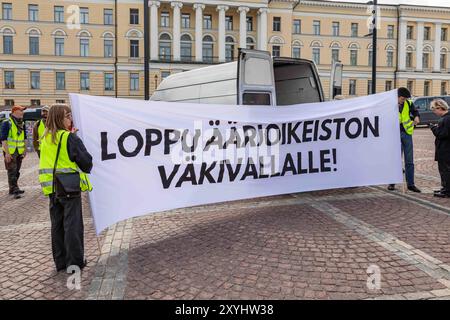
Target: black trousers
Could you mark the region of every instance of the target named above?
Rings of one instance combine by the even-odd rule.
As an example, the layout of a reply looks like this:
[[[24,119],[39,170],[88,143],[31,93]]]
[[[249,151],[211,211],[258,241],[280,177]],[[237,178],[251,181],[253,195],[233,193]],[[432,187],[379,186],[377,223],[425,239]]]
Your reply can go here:
[[[444,193],[446,193],[450,194],[450,163],[447,159],[447,161],[438,161],[438,168],[441,178],[441,183],[443,190]]]
[[[82,215],[82,208],[81,197],[57,199],[52,193],[49,198],[50,202],[51,234],[53,258],[57,270],[63,269],[72,265],[76,265],[82,268],[84,260],[84,229]]]
[[[8,163],[7,164],[5,159],[5,168],[7,171],[9,190],[10,193],[14,193],[18,191],[19,189],[18,184],[18,180],[20,176],[20,171],[22,163],[23,157],[21,154],[20,156],[17,150],[10,156],[12,157],[12,161]],[[4,157],[5,156],[5,152],[3,152]]]

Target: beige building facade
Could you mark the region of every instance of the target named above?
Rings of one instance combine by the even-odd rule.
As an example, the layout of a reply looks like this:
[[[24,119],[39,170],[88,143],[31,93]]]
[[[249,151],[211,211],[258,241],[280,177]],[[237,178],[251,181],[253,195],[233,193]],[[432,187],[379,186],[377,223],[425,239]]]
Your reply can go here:
[[[372,43],[369,27],[371,12],[367,5],[352,2],[266,0],[227,1],[216,0],[188,0],[184,1],[146,1],[149,7],[150,69],[150,94],[162,80],[170,74],[236,59],[239,47],[267,50],[275,56],[290,56],[315,60],[327,97],[331,65],[334,58],[344,63],[343,82],[343,96],[368,95],[371,84],[371,65]],[[68,92],[107,96],[142,99],[144,95],[144,1],[130,0],[55,1],[49,0],[1,0],[0,31],[0,105],[7,106],[14,104],[39,105],[68,101]],[[448,94],[450,87],[450,8],[400,5],[380,5],[377,50],[377,93],[401,86],[409,87],[415,96]]]

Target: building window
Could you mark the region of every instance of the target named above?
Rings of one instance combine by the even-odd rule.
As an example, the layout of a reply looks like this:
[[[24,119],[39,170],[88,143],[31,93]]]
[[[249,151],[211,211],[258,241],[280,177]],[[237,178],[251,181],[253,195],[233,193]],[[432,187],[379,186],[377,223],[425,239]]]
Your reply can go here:
[[[423,53],[422,62],[422,67],[425,68],[429,68],[429,53]]]
[[[297,58],[297,59],[301,57],[301,48],[299,47],[293,47],[292,50],[292,56],[293,58]]]
[[[414,32],[413,28],[414,30],[413,26],[407,26],[407,34],[406,36],[408,40],[412,40],[413,38],[413,30]]]
[[[429,27],[424,27],[424,40],[430,40],[430,36],[431,28]]]
[[[425,81],[424,84],[424,96],[429,96],[430,94],[430,81]]]
[[[339,49],[332,49],[332,63],[336,61],[339,61]]]
[[[3,36],[3,53],[6,54],[13,54],[13,37],[11,36]]]
[[[394,25],[388,25],[387,32],[387,38],[390,39],[394,39]]]
[[[29,37],[29,54],[32,55],[39,55],[39,37]]]
[[[138,91],[139,89],[139,73],[131,73],[130,76],[130,91]]]
[[[90,84],[89,73],[87,72],[81,72],[80,75],[80,89],[83,90],[90,90]]]
[[[358,25],[359,27],[358,23],[351,23],[351,36],[354,37],[358,37]]]
[[[321,64],[320,63],[320,48],[313,48],[312,51],[312,59],[315,63],[317,65]]]
[[[357,50],[350,50],[350,65],[352,66],[356,66],[357,64]]]
[[[113,25],[113,10],[111,9],[104,9],[104,25]]]
[[[313,23],[313,31],[314,35],[320,35],[320,21],[316,20],[314,20]]]
[[[253,17],[246,17],[247,32],[248,31],[253,31]]]
[[[65,73],[63,72],[56,72],[56,90],[65,90]]]
[[[139,58],[139,40],[130,40],[130,57],[133,58]]]
[[[203,53],[203,61],[205,62],[212,63],[213,61],[213,39],[210,37],[212,36],[205,36],[203,39],[202,49]]]
[[[111,73],[105,73],[104,76],[104,84],[105,91],[113,91],[114,89],[114,75]]]
[[[212,29],[212,16],[210,15],[204,15],[203,18],[203,28],[206,29]]]
[[[80,39],[80,56],[85,57],[89,56],[89,39]]]
[[[31,89],[40,89],[40,72],[36,71],[32,71],[30,74],[30,77]]]
[[[226,16],[225,19],[225,26],[227,31],[232,31],[233,29],[233,16]]]
[[[281,50],[280,46],[276,45],[273,45],[272,48],[272,56],[275,57],[280,57],[280,50]]]
[[[41,105],[41,100],[39,99],[31,99],[30,104],[32,107],[36,107]]]
[[[368,80],[367,87],[367,95],[370,95],[372,92],[372,80]]]
[[[374,51],[370,50],[368,52],[368,66],[372,66],[373,62],[372,64],[373,55],[373,52]]]
[[[170,21],[169,12],[161,12],[160,22],[160,26],[163,27],[169,27],[170,25]]]
[[[447,36],[448,32],[448,29],[446,28],[441,28],[441,41],[447,41],[448,35]]]
[[[393,67],[394,53],[393,51],[387,51],[387,66],[389,67]]]
[[[14,89],[15,85],[14,82],[14,71],[6,71],[4,72],[5,84],[5,89]]]
[[[131,25],[135,25],[139,24],[139,9],[130,9],[130,23]]]
[[[246,48],[252,50],[256,49],[255,48],[255,43],[253,39],[254,38],[248,37],[246,39]]]
[[[388,80],[390,81],[386,81],[385,84],[385,91],[388,91],[392,90],[392,81]]]
[[[227,36],[225,42],[226,42],[225,49],[225,58],[227,62],[233,61],[234,59],[234,50],[235,46],[234,45],[234,39],[231,37]]]
[[[447,67],[447,55],[443,53],[440,56],[440,68],[442,69],[446,69]]]
[[[340,26],[339,22],[332,22],[332,35],[335,36],[339,36],[340,30]]]
[[[414,87],[414,82],[412,80],[408,80],[407,83],[407,88],[412,94]]]
[[[191,61],[192,57],[192,40],[190,36],[186,34],[180,37],[180,49],[181,61]]]
[[[301,20],[297,19],[296,18],[293,22],[293,33],[296,34],[301,34]]]
[[[28,7],[28,20],[31,21],[38,21],[38,5],[33,4],[29,4]]]
[[[167,34],[162,34],[159,39],[159,57],[161,60],[170,61],[171,59],[171,40],[169,35]]]
[[[14,100],[12,99],[6,99],[4,100],[5,106],[10,107],[14,106],[15,104]]]
[[[113,57],[113,40],[106,40],[105,38],[104,43],[104,57],[110,58],[108,57]]]
[[[161,71],[161,79],[163,80],[169,76],[170,76],[170,71]]]
[[[59,23],[63,23],[64,21],[64,7],[62,6],[54,6],[54,22]]]
[[[281,17],[273,17],[273,31],[281,31]]]
[[[63,99],[56,99],[56,103],[59,104],[65,104],[65,100]]]
[[[10,3],[2,3],[2,19],[5,20],[12,20],[12,4]]]
[[[406,67],[408,68],[412,68],[412,52],[407,52],[406,55]]]
[[[354,79],[350,79],[349,82],[349,95],[356,95],[356,80]]]
[[[84,7],[80,8],[80,23],[83,24],[88,24],[89,22],[89,10],[90,9]]]
[[[181,27],[184,28],[190,28],[190,15],[188,14],[182,14],[181,19]]]
[[[64,38],[55,38],[55,55],[58,56],[63,56],[64,54]]]
[[[442,81],[441,84],[441,95],[447,95],[447,83],[446,81]]]

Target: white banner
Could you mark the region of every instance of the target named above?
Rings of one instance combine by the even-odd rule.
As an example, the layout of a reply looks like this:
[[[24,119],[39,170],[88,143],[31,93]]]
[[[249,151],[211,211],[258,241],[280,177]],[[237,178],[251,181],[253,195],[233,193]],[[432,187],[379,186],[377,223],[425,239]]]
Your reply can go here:
[[[90,96],[74,94],[70,95],[75,125],[88,151],[92,154],[94,165],[90,177],[93,187],[89,197],[97,233],[115,223],[128,218],[166,210],[203,204],[281,194],[335,188],[385,184],[402,182],[402,174],[397,99],[397,90],[389,92],[346,100],[278,107],[260,106],[233,106],[158,102]]]

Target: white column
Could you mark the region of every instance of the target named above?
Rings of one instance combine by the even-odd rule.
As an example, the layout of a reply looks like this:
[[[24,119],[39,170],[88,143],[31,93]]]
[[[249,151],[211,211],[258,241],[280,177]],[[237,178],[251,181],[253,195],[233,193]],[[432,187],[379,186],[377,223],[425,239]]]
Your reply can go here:
[[[239,36],[240,38],[239,43],[239,47],[245,49],[246,47],[247,30],[245,29],[247,28],[246,21],[246,14],[249,10],[249,8],[247,7],[240,7],[239,6],[238,11],[240,14],[240,30]]]
[[[257,34],[256,47],[259,51],[261,46],[260,41],[260,37],[261,21],[261,17],[259,11],[257,13]]]
[[[399,70],[403,72],[406,68],[406,41],[407,25],[407,21],[402,19],[400,21],[399,39],[398,58],[398,62]]]
[[[266,8],[260,8],[258,12],[260,13],[260,26],[259,30],[260,46],[259,50],[267,50],[267,15],[268,9]]]
[[[150,59],[153,60],[158,60],[159,56],[158,53],[159,49],[158,36],[158,9],[160,5],[160,1],[149,1],[148,4],[150,7]]]
[[[442,24],[440,23],[435,23],[435,34],[434,53],[434,66],[433,71],[438,72],[440,72],[440,61],[441,41],[441,30]]]
[[[219,5],[216,10],[219,12],[218,36],[218,42],[219,58],[219,62],[225,62],[225,15],[226,11],[230,8],[227,6]]]
[[[422,22],[418,22],[417,25],[417,31],[416,50],[416,70],[418,71],[422,71],[423,69],[422,59],[423,55],[423,48],[424,28],[424,23]]]
[[[194,8],[196,12],[195,33],[195,52],[196,56],[195,60],[198,62],[202,62],[202,48],[203,26],[203,11],[205,7],[205,5],[204,4],[200,4],[196,3],[198,4],[194,4],[193,8]]]
[[[171,6],[173,9],[173,59],[176,61],[180,61],[180,44],[181,24],[181,16],[180,9],[182,8],[183,4],[180,2],[173,2],[172,1]]]

